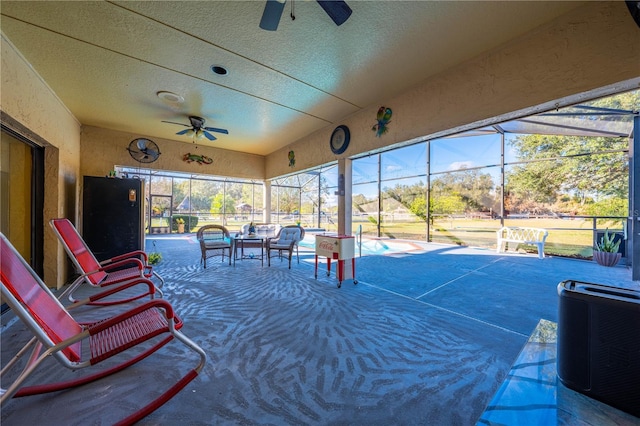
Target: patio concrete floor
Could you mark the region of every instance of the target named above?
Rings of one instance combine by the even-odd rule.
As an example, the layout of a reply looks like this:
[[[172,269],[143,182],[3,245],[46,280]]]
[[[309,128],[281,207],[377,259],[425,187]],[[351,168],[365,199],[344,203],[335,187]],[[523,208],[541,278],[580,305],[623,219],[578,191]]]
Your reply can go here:
[[[271,268],[252,260],[238,261],[235,267],[215,257],[205,270],[199,263],[199,248],[194,235],[151,236],[147,241],[147,251],[161,251],[164,260],[156,269],[166,278],[165,295],[185,321],[183,332],[201,346],[210,357],[202,373],[173,399],[139,423],[143,425],[284,425],[471,425],[476,424],[540,320],[557,321],[557,285],[561,280],[574,279],[640,290],[640,283],[631,281],[631,271],[623,266],[608,268],[586,261],[510,253],[497,254],[492,250],[412,242],[413,252],[357,258],[357,286],[347,279],[338,290],[336,278],[322,273],[314,280],[313,253],[303,249],[299,265],[273,259]],[[93,425],[110,424],[126,416],[176,380],[181,372],[196,364],[196,358],[176,344],[170,344],[155,355],[107,379],[74,390],[11,400],[1,410],[2,425],[38,424]],[[1,351],[3,365],[29,337],[22,325],[6,313],[2,318]],[[34,377],[43,381],[81,374],[62,371],[54,360],[48,360]],[[108,308],[89,308],[77,311],[78,317],[106,315]],[[636,418],[620,417],[632,425]]]

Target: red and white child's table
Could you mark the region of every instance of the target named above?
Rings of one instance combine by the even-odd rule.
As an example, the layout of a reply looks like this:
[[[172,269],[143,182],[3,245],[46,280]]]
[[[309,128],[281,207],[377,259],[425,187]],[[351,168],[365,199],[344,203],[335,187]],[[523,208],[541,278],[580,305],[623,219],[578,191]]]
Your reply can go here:
[[[358,282],[355,277],[355,237],[342,235],[315,235],[315,277],[317,280],[318,260],[318,256],[327,257],[327,276],[329,276],[331,271],[331,259],[338,260],[338,269],[337,273],[338,283],[337,287],[340,288],[344,277],[345,270],[344,261],[350,259],[352,268],[352,277],[356,285]]]

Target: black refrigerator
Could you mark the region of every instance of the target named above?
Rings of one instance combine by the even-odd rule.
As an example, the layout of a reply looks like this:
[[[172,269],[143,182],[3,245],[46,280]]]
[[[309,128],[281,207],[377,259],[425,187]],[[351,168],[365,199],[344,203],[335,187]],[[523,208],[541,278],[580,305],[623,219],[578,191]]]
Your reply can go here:
[[[144,250],[144,181],[139,179],[130,179],[84,176],[82,194],[82,236],[99,261],[105,260],[124,253],[136,250]]]

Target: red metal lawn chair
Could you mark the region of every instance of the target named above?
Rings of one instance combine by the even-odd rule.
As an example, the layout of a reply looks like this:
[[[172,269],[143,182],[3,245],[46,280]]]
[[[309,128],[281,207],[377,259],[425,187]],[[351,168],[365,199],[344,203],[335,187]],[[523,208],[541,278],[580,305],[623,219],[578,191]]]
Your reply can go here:
[[[148,257],[144,251],[139,250],[123,254],[101,262],[97,260],[74,226],[67,218],[51,219],[50,223],[56,235],[64,247],[66,252],[73,262],[80,276],[60,295],[61,299],[68,295],[70,302],[77,302],[73,294],[82,283],[86,283],[93,287],[103,287],[127,282],[141,278],[149,278],[156,277],[159,282],[152,293],[145,293],[114,301],[90,302],[96,305],[109,305],[129,302],[148,296],[154,299],[154,293],[157,293],[158,297],[163,297],[160,289],[164,284],[164,279],[147,263]]]
[[[90,323],[80,323],[76,321],[12,246],[4,235],[0,233],[0,275],[2,299],[35,335],[2,369],[0,377],[4,386],[6,376],[27,352],[32,349],[23,370],[7,388],[1,390],[0,405],[13,397],[20,397],[58,391],[86,384],[120,371],[152,354],[175,338],[199,355],[199,364],[186,373],[180,380],[151,402],[118,423],[133,424],[157,409],[173,397],[198,375],[206,363],[206,354],[200,347],[179,331],[184,323],[174,314],[172,306],[165,300],[156,299],[145,302],[113,317]],[[52,356],[64,366],[72,370],[87,368],[95,369],[94,365],[119,354],[123,357],[126,351],[149,340],[146,345],[119,364],[85,376],[64,382],[26,386],[22,385],[44,360]]]

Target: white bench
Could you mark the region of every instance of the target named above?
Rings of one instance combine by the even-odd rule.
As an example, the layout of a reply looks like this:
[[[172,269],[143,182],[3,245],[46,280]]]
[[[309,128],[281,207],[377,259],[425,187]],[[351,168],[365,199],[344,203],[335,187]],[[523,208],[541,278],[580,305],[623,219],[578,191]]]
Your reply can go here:
[[[541,260],[544,256],[544,245],[549,231],[540,228],[522,227],[503,227],[497,231],[497,254],[505,250],[506,250],[506,242],[512,242],[536,245],[538,249],[538,256]]]

